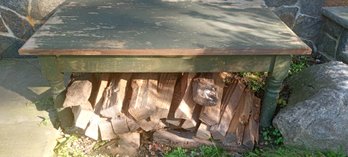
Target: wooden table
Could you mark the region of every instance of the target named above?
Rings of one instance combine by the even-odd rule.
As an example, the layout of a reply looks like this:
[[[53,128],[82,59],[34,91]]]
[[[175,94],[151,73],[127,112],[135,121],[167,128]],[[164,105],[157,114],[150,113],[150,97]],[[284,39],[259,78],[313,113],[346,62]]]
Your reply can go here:
[[[280,91],[283,79],[287,76],[291,61],[291,56],[310,54],[311,50],[275,15],[270,10],[260,8],[240,9],[232,8],[227,5],[185,2],[162,2],[158,0],[77,0],[73,0],[64,3],[57,11],[26,43],[20,50],[20,55],[35,55],[39,57],[44,74],[50,82],[54,98],[58,99],[57,97],[65,88],[63,77],[65,72],[210,72],[219,72],[223,71],[236,72],[270,72],[268,77],[265,94],[263,98],[261,124],[263,126],[269,126],[276,107],[276,100]]]

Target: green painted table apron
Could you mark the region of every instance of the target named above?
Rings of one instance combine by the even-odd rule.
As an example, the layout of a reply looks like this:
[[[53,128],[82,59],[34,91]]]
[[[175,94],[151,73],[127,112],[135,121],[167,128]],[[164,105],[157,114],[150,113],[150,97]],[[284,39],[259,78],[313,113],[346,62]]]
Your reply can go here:
[[[39,57],[43,73],[49,81],[58,111],[63,111],[61,104],[63,97],[58,96],[66,89],[63,78],[65,72],[93,72],[97,73],[110,72],[226,72],[269,72],[264,97],[262,102],[261,121],[261,126],[265,127],[271,125],[271,120],[276,108],[276,102],[284,79],[288,74],[292,55],[301,55],[310,54],[311,50],[275,15],[270,10],[263,8],[255,8],[237,9],[230,4],[222,3],[178,2],[164,2],[157,0],[148,0],[144,1],[138,0],[70,0],[61,5],[59,9],[48,20],[26,43],[20,50],[20,55],[35,55]],[[64,121],[64,117],[60,117],[60,121]]]

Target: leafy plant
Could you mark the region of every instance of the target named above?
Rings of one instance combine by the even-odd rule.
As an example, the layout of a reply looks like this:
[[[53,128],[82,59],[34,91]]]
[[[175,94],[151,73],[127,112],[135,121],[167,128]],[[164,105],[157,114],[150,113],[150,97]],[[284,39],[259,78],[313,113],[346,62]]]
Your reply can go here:
[[[312,150],[308,150],[303,148],[293,147],[287,147],[282,146],[274,148],[255,149],[254,151],[245,153],[244,156],[245,157],[346,157],[346,155],[344,155],[343,151],[336,151],[324,152]]]
[[[284,139],[281,134],[281,132],[277,129],[273,127],[266,127],[268,128],[263,128],[262,131],[262,138],[264,142],[265,145],[274,145],[278,146],[283,144]]]
[[[167,154],[164,155],[167,157],[188,157],[187,153],[186,155],[187,151],[187,150],[180,147],[177,148]]]
[[[260,90],[262,90],[265,84],[266,73],[262,72],[241,72],[243,73],[239,73],[239,74],[245,81],[248,87],[252,90],[256,92],[260,92]]]
[[[215,146],[202,146],[198,148],[190,150],[185,149],[178,147],[180,148],[177,148],[165,155],[167,157],[225,157],[229,156],[227,152],[223,149],[214,145]]]
[[[296,56],[292,58],[292,64],[290,65],[290,69],[289,74],[292,75],[300,72],[306,68],[310,66],[309,65],[310,58],[306,56]]]

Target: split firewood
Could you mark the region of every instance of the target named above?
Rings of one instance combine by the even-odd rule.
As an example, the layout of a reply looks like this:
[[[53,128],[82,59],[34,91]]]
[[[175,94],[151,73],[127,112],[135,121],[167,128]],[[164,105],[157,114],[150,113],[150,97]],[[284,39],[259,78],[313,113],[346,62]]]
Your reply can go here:
[[[205,140],[209,140],[211,138],[211,134],[209,130],[209,128],[206,124],[202,123],[200,123],[198,130],[197,128],[196,136],[197,138]]]
[[[127,117],[126,119],[127,125],[131,133],[132,132],[133,132],[139,129],[141,127],[132,119]]]
[[[239,81],[236,81],[226,89],[226,93],[223,98],[222,105],[225,109],[224,110],[219,124],[217,125],[212,126],[211,129],[212,134],[215,139],[223,139],[229,129],[232,119],[233,118],[244,90],[245,89],[245,85]]]
[[[165,127],[165,125],[161,120],[157,119],[152,119],[148,120],[145,119],[141,120],[137,121],[137,122],[140,127],[141,128],[145,131],[157,130]]]
[[[135,74],[137,75],[133,75],[132,82],[131,81],[132,92],[132,96],[130,102],[128,111],[137,121],[149,118],[150,116],[156,112],[156,105],[155,105],[157,85],[158,75],[156,74]]]
[[[260,111],[261,99],[258,98],[254,96],[253,99],[252,113],[251,117],[249,121],[249,125],[251,137],[253,144],[257,144],[259,140],[259,121]]]
[[[82,129],[85,129],[90,121],[90,120],[95,114],[92,109],[85,109],[80,106],[74,106],[73,105],[72,110],[74,116],[75,126]]]
[[[125,98],[127,83],[130,79],[131,74],[113,74],[112,77],[108,86],[105,90],[104,93],[103,102],[100,110],[100,114],[104,117],[111,118],[113,118],[121,114],[122,110],[122,106]]]
[[[195,103],[204,106],[213,106],[217,105],[218,97],[217,92],[217,88],[215,84],[213,79],[203,78],[200,77],[193,79],[192,85],[193,99]]]
[[[126,133],[130,131],[129,126],[128,128],[127,117],[125,116],[122,115],[115,117],[111,119],[111,123],[113,128],[113,131],[117,134],[121,134]]]
[[[214,83],[215,93],[216,101],[216,105],[212,106],[204,106],[200,115],[199,119],[203,122],[210,126],[211,126],[215,125],[219,123],[222,106],[221,104],[222,102],[223,91],[225,84],[223,81],[223,80],[218,73],[213,73],[211,76],[212,79],[211,79]]]
[[[171,128],[180,128],[180,127],[185,120],[183,119],[165,119],[165,124]]]
[[[91,102],[97,114],[100,110],[103,102],[103,98],[104,92],[107,86],[108,86],[110,74],[106,73],[102,73],[104,74],[100,74],[99,79],[97,79],[96,84],[91,95]]]
[[[153,135],[153,140],[158,143],[166,145],[168,145],[176,147],[190,148],[197,147],[201,145],[213,145],[213,143],[212,142],[208,140],[204,140],[193,137],[196,135],[192,132],[182,132],[171,130],[157,130]]]
[[[101,119],[100,120],[100,121],[98,125],[99,127],[100,135],[102,140],[109,140],[114,139],[118,136],[114,133],[113,128],[113,127],[110,121],[109,121],[105,118]]]
[[[190,119],[186,119],[182,124],[181,127],[184,129],[188,130],[192,130],[192,131],[196,130],[200,121],[199,118],[201,112],[203,107],[200,105],[195,105],[194,109],[192,113],[192,115]]]
[[[200,108],[201,108],[201,106],[195,104],[192,98],[192,80],[195,76],[195,74],[193,73],[185,73],[181,79],[178,86],[180,89],[175,89],[179,91],[183,91],[185,92],[180,92],[184,94],[182,97],[181,101],[177,101],[180,103],[176,104],[171,104],[176,107],[174,114],[174,118],[179,118],[188,120],[192,120],[195,122],[190,122],[190,124],[192,123],[197,124],[197,122],[193,119],[193,114],[196,106]],[[178,102],[173,102],[176,103]]]
[[[163,73],[159,75],[159,76],[156,93],[155,94],[155,99],[156,111],[152,116],[151,114],[151,119],[158,119],[167,118],[170,108],[174,93],[174,89],[178,76],[178,74],[174,73]]]
[[[244,110],[246,107],[244,106],[249,104],[246,104],[246,98],[248,90],[244,90],[243,94],[239,102],[236,110],[230,123],[230,125],[227,133],[223,140],[223,144],[225,145],[232,146],[240,146],[242,143],[245,124],[241,123],[240,118],[241,117]]]
[[[100,117],[98,115],[94,115],[90,120],[89,124],[85,132],[85,134],[86,136],[91,138],[95,140],[98,140],[99,138],[99,129],[98,125],[100,121]]]
[[[66,93],[66,97],[63,104],[63,107],[69,107],[83,105],[87,102],[91,94],[92,88],[92,84],[90,80],[74,80],[68,88]]]

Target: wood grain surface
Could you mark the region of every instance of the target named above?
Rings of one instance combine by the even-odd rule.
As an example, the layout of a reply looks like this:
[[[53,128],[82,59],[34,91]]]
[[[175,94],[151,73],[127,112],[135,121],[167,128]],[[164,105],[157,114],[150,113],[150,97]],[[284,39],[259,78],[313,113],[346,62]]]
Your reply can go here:
[[[20,50],[20,55],[112,55],[135,56],[186,56],[209,55],[274,55],[307,54],[311,53],[311,49],[307,46],[275,15],[269,10],[265,8],[232,8],[227,4],[222,3],[218,4],[195,2],[163,2],[159,0],[132,0],[72,0],[64,3],[56,12],[26,43]]]

